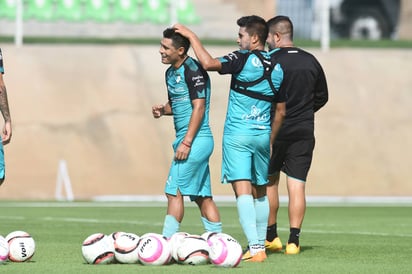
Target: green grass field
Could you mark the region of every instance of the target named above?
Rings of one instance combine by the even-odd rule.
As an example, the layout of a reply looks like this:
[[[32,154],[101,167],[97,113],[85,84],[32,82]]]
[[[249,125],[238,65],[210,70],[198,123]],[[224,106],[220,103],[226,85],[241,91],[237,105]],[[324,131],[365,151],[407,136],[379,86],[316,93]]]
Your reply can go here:
[[[241,263],[238,268],[229,269],[216,267],[212,265],[197,266],[173,265],[162,266],[124,265],[119,264],[105,265],[89,265],[84,262],[81,252],[81,245],[84,239],[91,234],[98,232],[109,234],[115,231],[133,232],[139,235],[148,232],[160,233],[166,208],[164,203],[95,203],[83,202],[65,203],[53,202],[49,203],[41,202],[24,203],[12,202],[0,202],[0,235],[6,236],[10,231],[21,230],[29,232],[36,240],[36,252],[31,261],[23,263],[8,262],[0,266],[0,273],[75,273],[79,274],[90,273],[253,273],[412,273],[411,257],[412,253],[412,206],[308,206],[301,237],[302,254],[294,256],[287,256],[282,253],[270,254],[264,263]],[[235,205],[231,203],[218,204],[221,212],[224,231],[239,240],[242,245],[247,245],[239,224]],[[203,232],[197,208],[188,205],[180,230],[199,235]],[[288,238],[287,210],[284,204],[280,211],[280,218],[278,223],[280,236],[284,243]]]

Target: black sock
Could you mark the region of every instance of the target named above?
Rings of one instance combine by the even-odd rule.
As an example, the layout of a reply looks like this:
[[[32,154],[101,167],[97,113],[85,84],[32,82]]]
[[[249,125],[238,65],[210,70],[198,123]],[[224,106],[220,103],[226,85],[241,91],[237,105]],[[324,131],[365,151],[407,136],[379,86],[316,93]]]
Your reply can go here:
[[[277,236],[278,238],[277,229],[277,225],[275,222],[275,224],[268,226],[267,229],[266,240],[270,242],[274,240]]]
[[[299,240],[300,232],[300,228],[290,228],[290,233],[288,243],[295,243],[297,247],[298,245],[299,247]]]

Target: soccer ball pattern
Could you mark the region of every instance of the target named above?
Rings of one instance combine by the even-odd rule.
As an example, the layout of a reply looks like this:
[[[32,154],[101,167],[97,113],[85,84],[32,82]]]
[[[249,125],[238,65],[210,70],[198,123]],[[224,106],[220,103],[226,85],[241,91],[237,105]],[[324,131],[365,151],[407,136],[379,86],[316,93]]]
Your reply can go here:
[[[33,256],[35,252],[36,247],[35,246],[35,242],[31,235],[24,231],[13,231],[7,235],[5,239],[8,243],[9,247],[9,252],[8,257],[10,261],[15,262],[24,262],[30,260]]]
[[[108,264],[113,262],[115,258],[113,241],[106,235],[102,233],[96,233],[89,236],[83,241],[82,248],[82,253],[83,257],[87,263],[92,264]]]

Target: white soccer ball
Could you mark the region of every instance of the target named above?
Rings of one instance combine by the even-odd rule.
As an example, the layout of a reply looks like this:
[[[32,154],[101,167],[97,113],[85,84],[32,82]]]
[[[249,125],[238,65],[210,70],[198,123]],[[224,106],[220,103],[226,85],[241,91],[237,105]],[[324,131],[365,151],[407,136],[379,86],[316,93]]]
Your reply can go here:
[[[110,237],[102,233],[96,233],[89,236],[83,241],[82,248],[82,253],[83,257],[87,263],[92,264],[108,264],[114,262],[115,257],[114,252],[114,246],[113,242]]]
[[[182,241],[185,237],[190,235],[189,233],[185,232],[176,232],[178,233],[174,233],[170,239],[168,240],[170,247],[172,257],[177,263],[178,259],[177,254],[177,249],[180,245]]]
[[[33,256],[35,252],[35,242],[31,235],[24,231],[13,231],[7,235],[5,239],[8,243],[9,247],[9,260],[15,262],[24,262],[30,260]]]
[[[207,241],[198,235],[190,235],[185,237],[181,240],[180,244],[177,249],[177,262],[183,264],[194,265],[198,265],[207,264],[209,261],[209,253],[210,249]]]
[[[113,232],[107,236],[112,240],[112,241],[114,245],[115,240],[123,234],[126,234],[126,232],[120,231],[115,231],[117,232]]]
[[[208,243],[210,247],[210,260],[214,265],[222,267],[236,267],[240,263],[242,256],[243,251],[241,246],[239,242],[231,236],[227,234],[223,233],[219,233],[214,235],[208,239]]]
[[[200,236],[207,241],[209,238],[217,234],[217,232],[214,232],[209,231],[205,232]]]
[[[115,258],[117,262],[127,264],[137,263],[139,261],[138,252],[138,245],[140,238],[139,236],[133,233],[122,233],[124,234],[120,234],[118,237],[117,236],[114,242],[115,254]]]
[[[164,265],[169,263],[171,259],[171,255],[170,248],[168,241],[160,234],[154,233],[148,233],[141,236],[138,247],[138,252],[139,260],[142,264],[147,265]]]
[[[0,264],[1,264],[7,261],[9,253],[9,247],[8,243],[4,237],[0,235]]]

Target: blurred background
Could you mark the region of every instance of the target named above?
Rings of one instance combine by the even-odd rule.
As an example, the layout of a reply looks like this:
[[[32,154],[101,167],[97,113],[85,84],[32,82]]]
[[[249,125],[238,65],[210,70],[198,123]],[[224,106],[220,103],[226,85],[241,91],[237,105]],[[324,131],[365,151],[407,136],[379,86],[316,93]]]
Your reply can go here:
[[[164,79],[165,65],[160,63],[159,44],[163,30],[176,22],[186,24],[197,33],[213,56],[218,57],[237,49],[236,41],[238,29],[235,21],[241,16],[255,14],[267,19],[280,14],[290,16],[294,23],[296,45],[306,49],[316,56],[324,68],[329,85],[330,101],[316,116],[316,133],[317,142],[313,163],[308,180],[307,193],[312,198],[345,200],[355,197],[407,199],[412,196],[412,185],[405,179],[411,176],[412,118],[409,109],[412,104],[411,86],[412,56],[412,2],[404,0],[255,0],[0,0],[0,47],[3,52],[5,75],[14,130],[11,143],[5,146],[6,181],[0,188],[0,199],[62,200],[161,199],[172,155],[171,144],[174,138],[172,117],[153,120],[150,106],[167,101]],[[233,196],[231,187],[220,185],[221,141],[230,78],[211,72],[212,86],[211,124],[215,139],[215,150],[210,162],[214,192],[219,197]],[[281,195],[287,193],[282,180]]]

